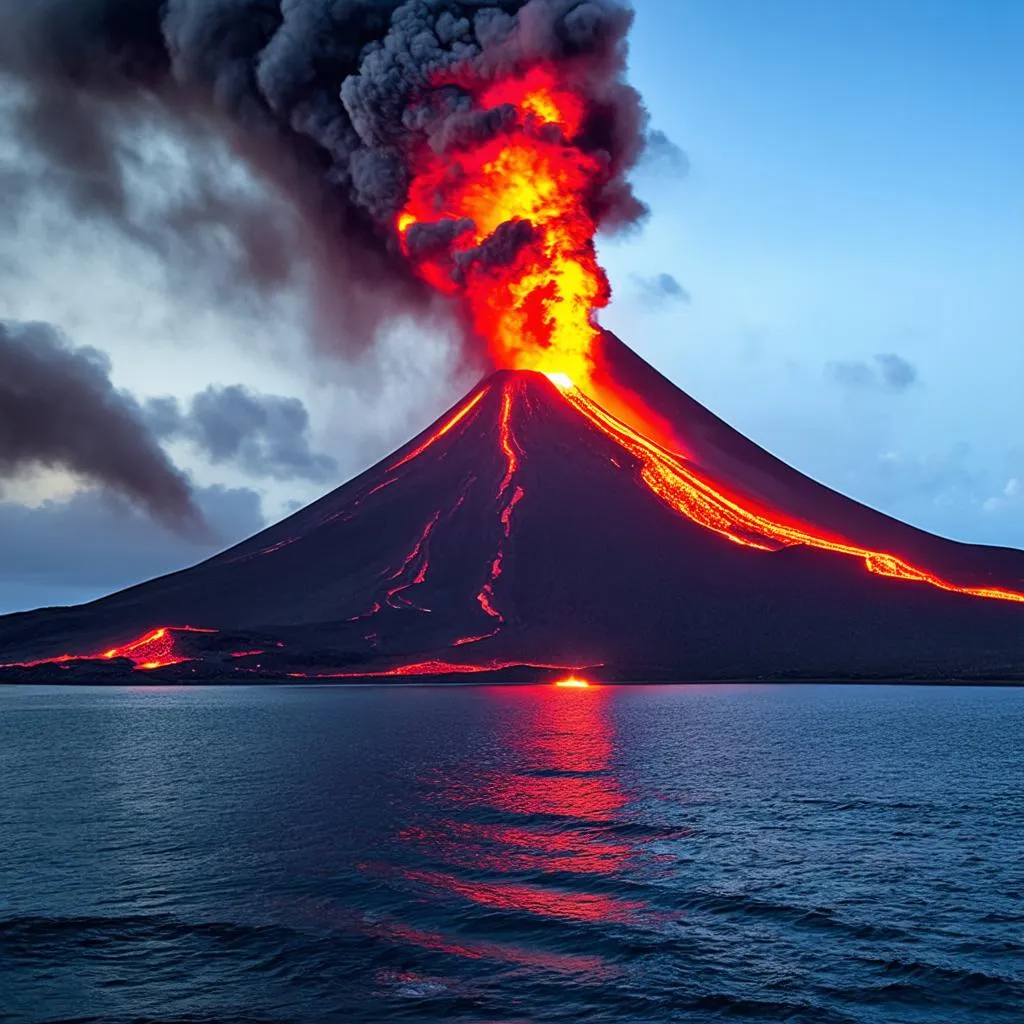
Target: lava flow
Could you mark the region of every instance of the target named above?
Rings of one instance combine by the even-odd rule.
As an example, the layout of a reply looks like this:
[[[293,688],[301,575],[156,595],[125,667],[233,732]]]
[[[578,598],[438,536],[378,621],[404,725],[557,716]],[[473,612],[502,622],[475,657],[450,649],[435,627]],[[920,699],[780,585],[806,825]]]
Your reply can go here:
[[[504,617],[495,606],[494,588],[502,573],[507,543],[511,537],[513,512],[525,493],[522,487],[514,484],[519,462],[518,446],[512,433],[511,418],[515,389],[514,384],[506,384],[503,391],[501,413],[499,424],[499,443],[506,462],[506,470],[498,490],[497,498],[500,505],[499,521],[502,529],[502,537],[491,565],[488,579],[477,596],[477,601],[488,616],[496,621],[495,631],[504,624]],[[487,639],[486,635],[477,639]]]
[[[0,665],[0,669],[15,668],[29,668],[52,664],[64,665],[73,662],[86,661],[128,659],[136,670],[153,670],[183,663],[192,659],[177,651],[175,643],[175,633],[199,633],[212,634],[218,631],[188,626],[176,627],[160,627],[149,631],[136,640],[124,645],[110,648],[102,652],[90,654],[65,654],[40,660],[19,662]]]
[[[750,499],[729,493],[684,459],[666,450],[636,430],[617,420],[575,386],[568,386],[565,376],[552,380],[570,403],[595,426],[640,461],[642,481],[659,499],[682,515],[737,544],[761,551],[774,551],[788,546],[801,545],[861,559],[872,573],[897,579],[927,583],[936,588],[975,597],[1024,603],[1024,594],[999,587],[961,586],[886,552],[873,551],[817,530],[811,525],[789,520],[777,511],[760,507]]]
[[[487,673],[513,669],[531,669],[565,671],[566,665],[521,660],[490,660],[479,663],[454,662],[438,659],[431,659],[400,664],[384,669],[363,669],[346,671],[296,672],[287,673],[287,678],[322,679],[350,679],[458,675]]]
[[[594,202],[605,179],[601,161],[577,144],[589,114],[583,98],[559,78],[559,67],[538,64],[524,73],[492,83],[458,82],[482,112],[504,111],[503,129],[440,155],[427,147],[414,163],[407,204],[396,222],[404,252],[425,280],[444,293],[460,296],[498,367],[543,371],[578,413],[638,461],[643,484],[674,511],[736,543],[762,552],[800,545],[861,559],[870,572],[980,598],[1024,602],[1024,594],[1000,587],[961,586],[889,552],[871,550],[761,505],[716,483],[690,461],[651,439],[662,434],[652,414],[608,388],[616,409],[629,409],[631,424],[622,421],[597,402],[592,377],[596,358],[597,312],[611,300],[608,281],[596,258]],[[506,498],[517,464],[509,417],[511,397],[505,390],[499,440],[509,467],[499,492],[506,542],[510,534],[510,517],[523,492],[518,487]],[[500,548],[478,601],[498,629],[504,620],[494,605],[494,586],[502,572],[504,549]],[[397,464],[408,462],[464,418],[486,393],[482,389],[427,441]]]

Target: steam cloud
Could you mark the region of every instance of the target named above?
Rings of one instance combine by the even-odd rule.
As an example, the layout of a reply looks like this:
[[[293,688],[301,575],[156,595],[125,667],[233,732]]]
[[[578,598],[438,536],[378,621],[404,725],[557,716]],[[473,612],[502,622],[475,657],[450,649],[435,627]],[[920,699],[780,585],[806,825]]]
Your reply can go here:
[[[690,302],[690,296],[688,292],[673,275],[664,272],[651,276],[634,275],[632,280],[639,298],[647,304],[653,307],[659,306],[669,302]]]
[[[683,150],[670,139],[663,131],[655,129],[648,134],[643,158],[644,164],[653,169],[657,169],[676,177],[684,177],[689,173],[690,167],[689,159]]]
[[[137,418],[134,399],[114,388],[109,377],[110,365],[106,355],[90,347],[73,348],[51,326],[40,323],[16,325],[0,323],[0,478],[34,466],[61,467],[118,492],[149,511],[156,518],[180,531],[196,532],[203,521],[192,500],[189,484]]]

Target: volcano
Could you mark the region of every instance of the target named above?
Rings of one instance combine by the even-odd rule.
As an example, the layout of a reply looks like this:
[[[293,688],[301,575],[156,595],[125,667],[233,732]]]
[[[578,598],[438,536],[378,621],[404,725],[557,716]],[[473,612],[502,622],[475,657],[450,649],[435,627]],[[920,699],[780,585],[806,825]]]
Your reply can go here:
[[[449,679],[539,680],[576,671],[606,681],[761,679],[1024,679],[1024,552],[954,543],[909,527],[816,483],[757,447],[678,389],[610,334],[600,335],[602,372],[617,382],[613,405],[578,390],[567,378],[527,370],[495,372],[419,436],[363,474],[278,524],[203,563],[80,606],[0,617],[0,660],[9,679],[116,680],[141,671],[172,679]],[[629,409],[643,402],[650,433],[629,424]]]

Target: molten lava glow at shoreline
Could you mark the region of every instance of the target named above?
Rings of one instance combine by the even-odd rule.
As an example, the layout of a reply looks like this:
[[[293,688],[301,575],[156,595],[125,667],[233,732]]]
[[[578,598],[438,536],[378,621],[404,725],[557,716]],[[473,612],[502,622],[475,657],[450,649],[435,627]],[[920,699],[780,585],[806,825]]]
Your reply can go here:
[[[400,665],[385,669],[336,672],[306,673],[295,672],[286,674],[288,678],[303,679],[355,679],[372,678],[458,675],[491,672],[517,668],[564,671],[568,666],[555,664],[525,661],[512,661],[492,660],[480,663],[448,662],[437,658]]]
[[[153,670],[183,663],[193,659],[176,652],[174,633],[192,633],[213,634],[218,630],[184,626],[177,627],[159,627],[148,632],[136,640],[122,646],[110,648],[100,653],[75,655],[69,654],[33,661],[0,664],[0,669],[19,668],[31,668],[49,664],[67,664],[71,662],[128,659],[136,670]]]
[[[563,679],[557,680],[554,685],[559,688],[572,689],[586,689],[591,687],[591,683],[585,679],[574,676],[570,676]]]

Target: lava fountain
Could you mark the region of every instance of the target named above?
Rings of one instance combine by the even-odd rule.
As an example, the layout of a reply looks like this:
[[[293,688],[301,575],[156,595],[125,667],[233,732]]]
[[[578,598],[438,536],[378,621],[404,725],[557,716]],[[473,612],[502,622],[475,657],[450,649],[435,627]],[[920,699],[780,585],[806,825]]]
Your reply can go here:
[[[598,158],[573,145],[586,120],[584,101],[559,82],[554,67],[539,66],[522,75],[482,87],[474,98],[482,112],[506,111],[503,132],[440,156],[427,145],[411,157],[414,170],[407,203],[396,221],[403,250],[425,280],[446,294],[463,298],[473,330],[484,340],[496,367],[554,373],[583,386],[589,381],[593,367],[597,311],[607,305],[611,296],[608,280],[596,257],[595,238],[597,226],[590,204],[605,183],[605,167]]]

